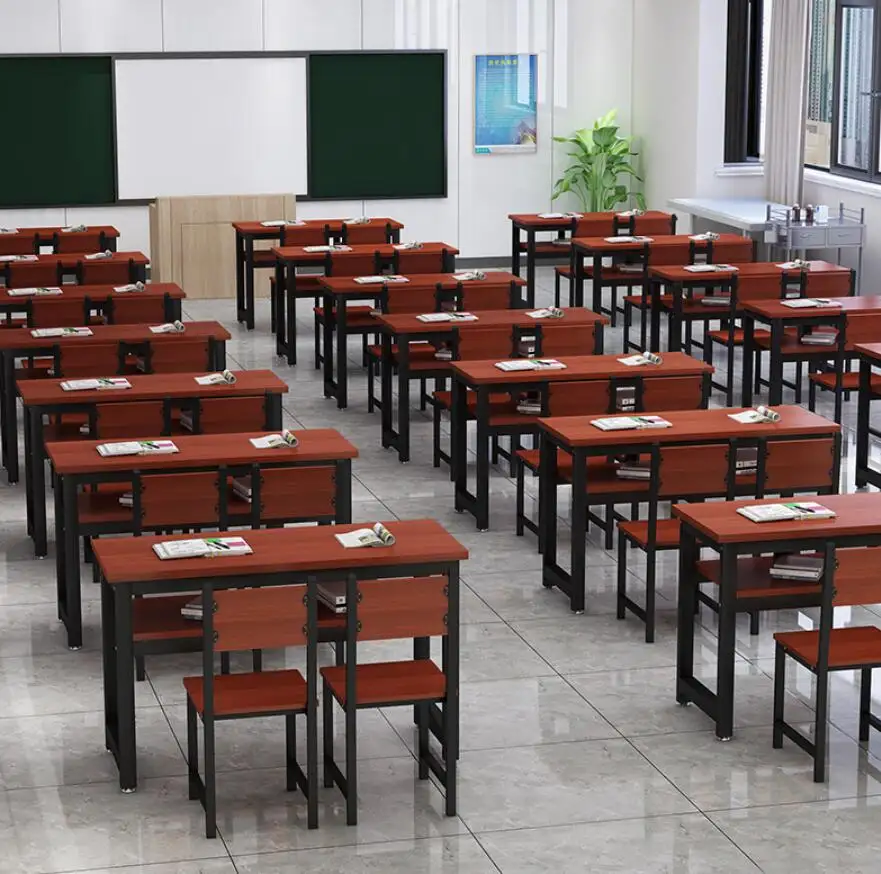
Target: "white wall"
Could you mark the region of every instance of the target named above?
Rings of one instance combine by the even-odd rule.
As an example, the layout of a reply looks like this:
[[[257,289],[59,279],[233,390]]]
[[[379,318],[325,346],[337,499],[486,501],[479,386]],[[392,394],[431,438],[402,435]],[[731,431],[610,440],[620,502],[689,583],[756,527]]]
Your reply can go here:
[[[444,199],[308,203],[297,206],[304,217],[342,217],[354,214],[388,214],[404,222],[406,238],[442,239],[459,246],[464,256],[506,256],[510,251],[509,213],[548,210],[554,177],[561,171],[565,156],[550,138],[591,124],[597,116],[616,106],[625,133],[631,122],[634,3],[690,3],[694,0],[323,0],[47,0],[0,0],[1,53],[116,52],[407,49],[444,49],[448,51],[448,197]],[[482,156],[472,154],[473,55],[487,53],[536,52],[539,56],[539,148],[535,154]],[[116,224],[123,233],[123,246],[149,251],[147,208],[139,206],[88,209],[0,211],[0,225],[93,222]]]

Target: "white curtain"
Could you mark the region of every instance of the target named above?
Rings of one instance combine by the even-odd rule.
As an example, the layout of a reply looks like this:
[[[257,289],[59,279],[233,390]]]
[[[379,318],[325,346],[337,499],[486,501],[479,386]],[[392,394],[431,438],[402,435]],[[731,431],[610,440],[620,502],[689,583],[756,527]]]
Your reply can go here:
[[[804,166],[806,86],[809,30],[809,0],[773,0],[769,41],[769,69],[766,95],[764,172],[767,197],[770,201],[790,205],[802,202]]]

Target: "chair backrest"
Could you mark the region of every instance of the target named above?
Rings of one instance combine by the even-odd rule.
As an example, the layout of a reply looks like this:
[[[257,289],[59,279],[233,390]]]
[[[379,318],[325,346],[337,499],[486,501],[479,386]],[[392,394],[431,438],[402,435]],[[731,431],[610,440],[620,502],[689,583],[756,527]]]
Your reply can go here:
[[[371,244],[386,244],[392,241],[393,233],[389,225],[361,224],[342,224],[342,241],[348,245]]]
[[[95,437],[102,439],[109,438],[126,438],[149,437],[164,433],[165,426],[164,417],[164,406],[162,401],[138,401],[129,403],[98,403],[95,408]]]
[[[583,415],[605,413],[610,409],[610,384],[608,379],[567,382],[551,382],[548,387],[548,416]]]
[[[141,524],[141,528],[172,527],[194,525],[220,525],[219,488],[219,473],[207,472],[176,474],[147,474],[140,477]]]
[[[672,214],[666,215],[645,215],[635,216],[633,220],[633,233],[637,235],[671,235],[675,234],[676,222],[676,216]]]
[[[194,339],[189,339],[185,337],[176,337],[171,341],[151,343],[148,371],[152,373],[183,372],[204,370],[208,367],[210,358],[210,341],[202,338]]]
[[[107,322],[115,324],[140,324],[161,322],[165,320],[165,300],[159,297],[141,298],[134,294],[132,295],[117,295],[112,298],[110,307],[106,308]]]
[[[615,214],[611,212],[602,212],[600,213],[587,213],[575,221],[572,237],[604,237],[616,235]]]
[[[707,248],[707,261],[711,263],[738,263],[751,262],[755,260],[755,244],[750,238],[744,237],[737,240],[715,241],[709,242]]]
[[[779,276],[738,276],[736,288],[737,302],[741,302],[761,300],[770,300],[781,299],[786,289],[801,290],[801,281],[795,277],[791,277],[789,281],[785,281],[783,275]]]
[[[89,344],[85,345],[63,345],[59,347],[58,366],[57,377],[69,378],[74,377],[96,377],[112,375],[120,373],[119,349],[118,344]]]
[[[573,325],[542,323],[539,327],[538,335],[540,339],[540,354],[545,357],[554,356],[558,357],[566,356],[590,355],[596,353],[596,332],[594,324]]]
[[[215,398],[203,399],[199,402],[198,423],[198,433],[212,434],[229,433],[256,430],[264,430],[267,426],[265,397],[245,397],[243,398]]]
[[[36,234],[31,235],[27,234],[0,234],[0,255],[16,255],[37,254],[39,250],[39,240]]]
[[[501,359],[509,359],[513,353],[513,334],[510,327],[502,327],[482,328],[476,327],[457,330],[455,345],[458,360],[475,360],[496,358]]]
[[[479,310],[510,309],[512,302],[512,293],[511,286],[502,286],[494,285],[487,288],[479,281],[460,282],[462,309],[468,311]]]
[[[439,252],[426,252],[416,249],[411,250],[396,250],[394,257],[394,273],[404,275],[447,272],[449,265],[450,256],[446,248]]]
[[[830,272],[808,271],[805,275],[805,286],[806,294],[810,296],[821,296],[840,297],[851,296],[855,290],[855,271],[851,270],[847,272]]]
[[[6,272],[5,276],[6,286],[11,288],[48,287],[61,285],[62,275],[61,265],[56,259],[36,262],[10,262],[6,264]]]
[[[277,649],[304,644],[307,640],[308,630],[307,586],[303,585],[289,586],[275,586],[241,589],[217,590],[213,592],[214,606],[212,620],[215,636],[213,644],[215,651],[228,652],[252,649]]]
[[[800,440],[769,440],[766,447],[764,493],[773,495],[793,490],[808,491],[837,491],[835,454],[837,442],[833,436]]]
[[[137,280],[137,272],[133,259],[127,260],[92,260],[88,261],[82,260],[78,262],[76,270],[77,281],[81,284],[125,284]]]
[[[77,300],[73,299],[67,300],[55,298],[48,299],[30,298],[30,317],[27,323],[32,327],[37,328],[71,326],[83,326],[89,323],[90,314],[88,310],[84,299]]]
[[[642,385],[642,409],[646,411],[659,410],[683,410],[700,409],[705,406],[703,387],[703,377],[699,375],[676,377],[652,377],[644,379]]]
[[[653,266],[679,266],[694,263],[695,259],[695,248],[693,242],[685,241],[659,246],[650,246],[648,253],[648,263]]]
[[[286,226],[281,229],[280,240],[280,246],[298,246],[327,245],[330,239],[329,228],[325,225],[324,227],[314,226]]]
[[[381,265],[379,256],[377,252],[366,254],[358,252],[336,252],[328,253],[325,262],[325,275],[341,277],[371,275],[378,275],[381,271]]]
[[[428,577],[367,580],[358,582],[357,615],[358,623],[357,640],[361,641],[446,636],[448,632],[449,599],[448,594],[448,579],[445,575]]]
[[[314,520],[324,517],[334,517],[336,501],[336,468],[332,465],[315,466],[263,468],[259,471],[260,480],[259,498],[260,502],[259,519],[263,522],[279,520]]]
[[[881,312],[857,313],[847,316],[845,337],[847,346],[851,347],[858,343],[871,343],[881,341]]]
[[[834,606],[855,606],[875,604],[881,602],[881,577],[878,573],[878,568],[881,561],[881,548],[877,547],[840,549],[835,552],[836,566],[834,576]]]
[[[427,313],[436,311],[439,307],[438,288],[411,288],[407,285],[391,285],[383,286],[380,307],[382,311],[390,314],[413,313]]]
[[[718,444],[677,446],[663,446],[660,450],[660,460],[658,494],[661,498],[686,498],[690,496],[711,497],[726,497],[729,490],[729,446],[727,442]]]
[[[107,240],[103,231],[85,231],[60,232],[53,235],[53,252],[57,254],[88,253],[103,251],[107,248]]]

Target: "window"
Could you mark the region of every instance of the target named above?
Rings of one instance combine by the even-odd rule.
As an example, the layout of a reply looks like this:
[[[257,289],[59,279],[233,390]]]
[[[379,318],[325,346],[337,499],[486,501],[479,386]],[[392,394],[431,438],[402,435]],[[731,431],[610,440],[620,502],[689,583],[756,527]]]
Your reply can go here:
[[[805,132],[805,165],[881,183],[881,100],[881,0],[809,0],[810,17]],[[728,65],[725,153],[725,162],[740,162],[761,157],[764,150],[765,109],[770,57],[770,24],[774,0],[729,0]]]

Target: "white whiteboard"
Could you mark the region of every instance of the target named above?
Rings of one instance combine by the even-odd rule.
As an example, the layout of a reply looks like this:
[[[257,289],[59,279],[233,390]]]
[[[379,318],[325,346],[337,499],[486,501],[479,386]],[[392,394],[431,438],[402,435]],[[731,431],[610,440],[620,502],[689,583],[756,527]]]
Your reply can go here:
[[[149,199],[161,196],[289,193],[304,194],[307,186],[306,89],[306,64],[303,58],[231,58],[223,59],[183,59],[119,60],[115,62],[115,93],[117,144],[118,192],[119,199]]]

